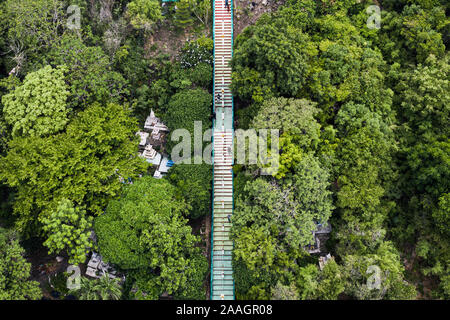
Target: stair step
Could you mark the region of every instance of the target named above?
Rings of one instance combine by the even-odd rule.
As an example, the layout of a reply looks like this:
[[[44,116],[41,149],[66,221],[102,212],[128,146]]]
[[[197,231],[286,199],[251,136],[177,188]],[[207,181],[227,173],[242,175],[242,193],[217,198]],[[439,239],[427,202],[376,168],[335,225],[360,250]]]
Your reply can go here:
[[[222,295],[229,296],[233,296],[233,288],[229,288],[228,286],[225,288],[221,288],[220,284],[218,283],[217,285],[213,284],[213,290],[217,290],[218,295],[214,294],[214,296],[218,296],[220,297]],[[232,285],[233,285],[232,281],[231,284]]]

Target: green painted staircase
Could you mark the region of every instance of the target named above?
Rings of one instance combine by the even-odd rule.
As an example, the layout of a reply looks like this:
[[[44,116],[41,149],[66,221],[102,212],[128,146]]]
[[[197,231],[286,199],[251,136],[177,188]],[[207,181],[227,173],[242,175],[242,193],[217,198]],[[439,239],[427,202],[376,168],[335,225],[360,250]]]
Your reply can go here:
[[[232,56],[233,31],[232,26],[232,1],[229,0],[230,12],[226,9],[224,0],[214,1],[214,21],[213,25],[214,37],[214,101],[213,108],[217,115],[213,123],[214,132],[213,139],[213,161],[214,165],[213,174],[213,219],[211,235],[211,292],[210,296],[212,300],[234,300],[234,284],[232,266],[232,255],[233,243],[230,239],[230,232],[233,210],[233,175],[232,171],[233,157],[232,153],[233,141],[233,98],[229,86],[231,82],[231,69],[228,64]],[[221,98],[216,98],[220,92]]]

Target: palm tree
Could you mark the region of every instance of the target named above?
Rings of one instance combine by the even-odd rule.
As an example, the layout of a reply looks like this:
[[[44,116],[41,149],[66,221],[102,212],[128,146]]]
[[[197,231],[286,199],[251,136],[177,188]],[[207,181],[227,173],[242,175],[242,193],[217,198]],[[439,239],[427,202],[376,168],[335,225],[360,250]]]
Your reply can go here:
[[[121,291],[121,287],[119,283],[119,279],[115,278],[115,279],[110,278],[108,274],[104,274],[101,278],[96,281],[98,281],[97,288],[98,286],[98,291],[100,295],[103,300],[119,300],[121,296],[122,292]]]
[[[111,279],[108,274],[104,274],[100,279],[90,280],[84,277],[81,278],[80,288],[78,294],[80,300],[119,300],[122,294],[121,287],[119,283],[119,279]]]
[[[97,293],[96,284],[96,280],[91,280],[85,277],[82,277],[81,279],[79,291],[78,290],[77,294],[80,300],[99,300],[99,296]]]

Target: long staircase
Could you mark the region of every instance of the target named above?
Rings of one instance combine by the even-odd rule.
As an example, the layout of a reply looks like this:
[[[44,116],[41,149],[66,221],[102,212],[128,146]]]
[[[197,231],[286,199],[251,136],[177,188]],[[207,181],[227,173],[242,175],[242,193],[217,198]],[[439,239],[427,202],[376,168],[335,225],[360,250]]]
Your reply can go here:
[[[210,296],[212,300],[234,300],[234,284],[232,266],[232,254],[233,244],[230,238],[230,232],[233,210],[233,175],[232,171],[233,157],[233,98],[229,86],[231,82],[231,69],[228,64],[232,56],[232,49],[233,35],[232,0],[229,0],[229,12],[225,6],[225,0],[214,1],[213,23],[214,45],[214,102],[213,106],[216,116],[213,122],[214,133],[213,138],[213,173],[214,177],[213,184],[213,220],[211,234],[212,247],[211,258],[211,292]]]

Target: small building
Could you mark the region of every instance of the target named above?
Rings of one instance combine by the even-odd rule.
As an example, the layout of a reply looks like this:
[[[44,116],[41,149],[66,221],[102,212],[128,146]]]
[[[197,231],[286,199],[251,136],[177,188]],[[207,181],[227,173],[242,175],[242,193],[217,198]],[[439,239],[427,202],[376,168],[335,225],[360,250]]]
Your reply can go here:
[[[164,149],[165,139],[169,130],[167,126],[156,116],[152,108],[150,114],[146,119],[144,126],[144,131],[137,132],[136,134],[140,136],[139,151],[140,151],[139,155],[143,158],[157,168],[153,176],[158,179],[162,178],[174,164],[169,158],[156,151],[154,148],[160,146]]]
[[[304,248],[308,253],[313,254],[320,253],[324,251],[325,247],[324,248],[325,243],[329,236],[329,234],[332,230],[331,225],[328,221],[324,223],[316,223],[316,230],[313,231],[314,243],[310,245],[305,246]]]
[[[161,162],[158,170],[162,173],[167,173],[170,168],[170,166],[168,157],[164,156]]]
[[[108,275],[111,279],[121,278],[122,283],[125,279],[125,276],[121,276],[112,266],[107,263],[103,261],[101,255],[93,251],[92,254],[91,258],[88,263],[87,266],[86,275],[87,275],[93,278],[100,278],[104,275]]]
[[[157,135],[161,132],[168,132],[169,130],[167,126],[158,118],[155,115],[153,110],[151,108],[151,112],[150,114],[146,119],[144,126],[144,129],[148,130],[152,132],[155,131],[155,135]]]
[[[319,266],[320,270],[323,270],[324,266],[332,259],[334,259],[329,252],[326,256],[323,256],[319,257]]]
[[[148,142],[147,141],[147,140],[149,136],[149,133],[147,132],[139,131],[135,134],[138,135],[140,138],[139,148],[140,148],[144,149]]]
[[[161,158],[162,158],[161,154],[154,150],[152,145],[148,144],[147,143],[144,150],[140,155],[146,159],[146,161],[154,165],[155,166],[159,166],[161,162]]]
[[[163,176],[159,170],[156,170],[153,176],[153,177],[157,179],[161,179]]]

